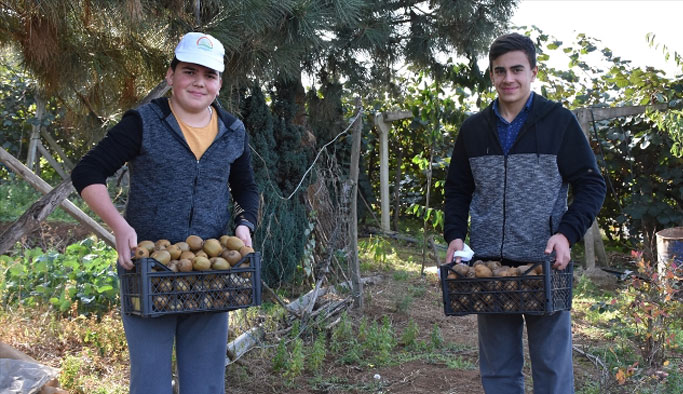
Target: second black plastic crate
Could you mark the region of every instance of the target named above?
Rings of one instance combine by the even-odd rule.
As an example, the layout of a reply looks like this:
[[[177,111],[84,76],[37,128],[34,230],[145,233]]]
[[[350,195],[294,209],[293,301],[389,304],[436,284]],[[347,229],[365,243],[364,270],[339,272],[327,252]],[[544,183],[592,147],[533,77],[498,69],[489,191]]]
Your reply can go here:
[[[535,263],[544,265],[542,275],[525,275],[504,277],[470,278],[462,277],[453,270],[454,263],[440,265],[440,273],[445,315],[522,313],[537,314],[547,314],[561,310],[570,310],[572,305],[573,265],[572,261],[562,272],[550,268],[550,262],[546,260],[542,263]]]
[[[121,300],[124,313],[147,317],[155,317],[169,314],[228,311],[261,305],[261,264],[260,253],[256,252],[246,256],[232,268],[228,270],[195,271],[187,272],[174,272],[152,258],[139,259],[135,261],[135,268],[130,271],[121,271]]]

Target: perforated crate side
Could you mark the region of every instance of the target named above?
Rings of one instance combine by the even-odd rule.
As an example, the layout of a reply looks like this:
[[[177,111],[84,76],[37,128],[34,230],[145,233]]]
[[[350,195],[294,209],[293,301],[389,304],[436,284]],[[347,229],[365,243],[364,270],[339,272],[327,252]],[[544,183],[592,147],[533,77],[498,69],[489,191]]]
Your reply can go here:
[[[256,252],[244,257],[233,269],[222,271],[207,271],[173,272],[166,269],[153,259],[142,259],[138,260],[134,271],[120,271],[123,312],[146,317],[155,317],[169,314],[228,311],[261,305],[261,264],[260,253]],[[247,267],[241,268],[237,266],[247,261],[251,264]],[[152,271],[155,266],[164,270]]]
[[[458,279],[449,279],[448,274],[452,272],[453,263],[440,266],[440,273],[445,315],[492,314],[514,313],[545,314],[560,310],[571,310],[572,286],[572,263],[563,271],[550,270],[550,262],[544,261],[544,275],[532,275],[509,277],[471,278],[465,278],[458,275]]]

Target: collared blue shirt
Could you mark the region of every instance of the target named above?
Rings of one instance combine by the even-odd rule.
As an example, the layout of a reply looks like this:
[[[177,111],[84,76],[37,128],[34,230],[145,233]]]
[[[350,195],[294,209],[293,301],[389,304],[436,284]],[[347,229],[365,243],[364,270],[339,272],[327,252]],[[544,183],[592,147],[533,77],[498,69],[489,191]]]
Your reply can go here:
[[[498,99],[495,100],[493,104],[493,110],[497,117],[497,128],[499,139],[505,155],[508,154],[518,135],[522,127],[526,121],[529,115],[534,94],[532,91],[524,107],[512,122],[509,122],[501,116],[500,111],[499,113]]]

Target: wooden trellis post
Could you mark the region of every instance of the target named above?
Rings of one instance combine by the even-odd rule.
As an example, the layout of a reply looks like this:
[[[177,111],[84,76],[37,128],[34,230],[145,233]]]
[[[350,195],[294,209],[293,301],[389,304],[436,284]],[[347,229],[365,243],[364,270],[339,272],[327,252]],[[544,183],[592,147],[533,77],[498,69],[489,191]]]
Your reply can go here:
[[[360,266],[358,258],[358,233],[357,202],[358,186],[359,164],[361,143],[362,123],[363,112],[360,98],[356,99],[357,118],[353,126],[352,145],[350,168],[350,180],[351,190],[350,213],[350,262],[351,274],[352,294],[354,302],[354,308],[362,310],[363,306],[363,287],[360,272]]]
[[[409,111],[390,111],[388,112],[379,112],[375,114],[374,122],[380,133],[380,190],[381,212],[381,229],[385,232],[390,232],[390,212],[389,177],[389,163],[388,158],[389,154],[388,141],[388,135],[391,128],[391,123],[394,121],[410,118],[414,115]]]
[[[652,108],[658,110],[663,110],[667,108],[667,104],[659,104],[652,106],[633,106],[606,108],[580,108],[573,111],[577,118],[587,139],[590,141],[591,129],[592,122],[620,117],[637,115],[645,112],[647,108]],[[596,265],[596,256],[601,266],[607,266],[608,264],[606,252],[599,228],[595,219],[592,225],[588,230],[584,236],[585,254],[585,265],[587,270],[595,269]]]

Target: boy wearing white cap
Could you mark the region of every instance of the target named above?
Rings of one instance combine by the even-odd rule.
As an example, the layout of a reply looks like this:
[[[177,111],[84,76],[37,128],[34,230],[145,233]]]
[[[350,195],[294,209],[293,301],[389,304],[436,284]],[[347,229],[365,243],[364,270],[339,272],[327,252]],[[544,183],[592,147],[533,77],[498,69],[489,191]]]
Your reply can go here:
[[[119,123],[110,129],[104,139],[85,155],[72,172],[72,183],[91,209],[105,221],[114,232],[120,269],[132,270],[131,252],[140,240],[168,239],[172,243],[183,241],[193,233],[205,239],[219,237],[233,228],[236,236],[250,246],[258,209],[258,190],[254,181],[247,134],[243,123],[219,107],[216,101],[222,82],[224,49],[220,42],[208,34],[192,32],[185,35],[175,49],[175,56],[166,74],[166,81],[172,90],[171,98],[160,98],[127,112]],[[167,394],[171,392],[171,366],[172,352],[175,345],[180,394],[212,394],[225,392],[224,379],[228,324],[228,316],[227,312],[168,315],[156,318],[145,318],[122,314],[130,355],[130,394]],[[126,163],[130,171],[130,185],[127,205],[123,217],[115,208],[107,192],[106,180]],[[230,209],[233,199],[242,209],[235,218],[231,218]]]

